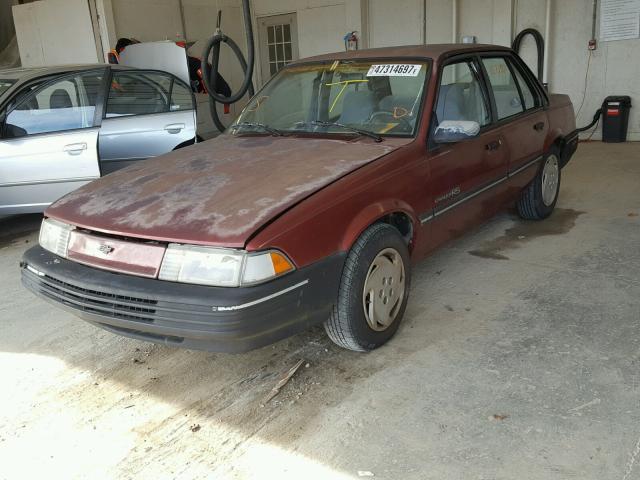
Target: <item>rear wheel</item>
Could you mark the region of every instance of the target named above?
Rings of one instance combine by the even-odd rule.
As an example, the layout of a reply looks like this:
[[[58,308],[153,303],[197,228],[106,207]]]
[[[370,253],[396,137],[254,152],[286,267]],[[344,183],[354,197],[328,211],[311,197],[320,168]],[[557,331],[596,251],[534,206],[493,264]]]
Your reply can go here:
[[[536,176],[531,182],[523,191],[520,198],[517,203],[517,209],[521,218],[529,220],[540,220],[548,217],[552,212],[555,207],[557,200],[560,186],[561,174],[558,151],[552,150],[545,158],[542,167]]]
[[[332,341],[341,347],[356,351],[367,351],[377,348],[386,342],[394,335],[398,328],[406,307],[410,284],[410,261],[408,249],[404,239],[397,229],[387,224],[379,223],[371,226],[360,236],[348,254],[342,274],[337,303],[330,317],[325,323],[325,330]]]

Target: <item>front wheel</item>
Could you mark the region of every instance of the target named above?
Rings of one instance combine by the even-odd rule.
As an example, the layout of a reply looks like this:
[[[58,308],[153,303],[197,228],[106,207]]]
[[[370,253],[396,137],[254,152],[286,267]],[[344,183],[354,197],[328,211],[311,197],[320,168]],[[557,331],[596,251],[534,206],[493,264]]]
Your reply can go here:
[[[369,351],[382,345],[394,335],[398,328],[406,307],[410,284],[410,260],[407,246],[399,231],[389,224],[377,223],[365,230],[350,250],[346,260],[341,279],[337,302],[330,317],[325,323],[325,330],[332,341],[341,347],[356,351]]]
[[[536,176],[531,182],[523,191],[520,198],[517,203],[517,209],[521,218],[529,220],[540,220],[548,217],[552,212],[557,202],[560,185],[561,173],[558,153],[553,149],[545,158],[542,167]]]

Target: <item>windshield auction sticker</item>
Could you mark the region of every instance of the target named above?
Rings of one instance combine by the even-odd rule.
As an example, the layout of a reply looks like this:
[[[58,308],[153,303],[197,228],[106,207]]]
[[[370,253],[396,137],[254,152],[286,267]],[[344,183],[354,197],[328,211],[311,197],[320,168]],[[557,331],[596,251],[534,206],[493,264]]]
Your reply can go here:
[[[422,65],[418,64],[374,64],[369,68],[367,75],[368,77],[375,76],[403,76],[416,77],[420,72]]]

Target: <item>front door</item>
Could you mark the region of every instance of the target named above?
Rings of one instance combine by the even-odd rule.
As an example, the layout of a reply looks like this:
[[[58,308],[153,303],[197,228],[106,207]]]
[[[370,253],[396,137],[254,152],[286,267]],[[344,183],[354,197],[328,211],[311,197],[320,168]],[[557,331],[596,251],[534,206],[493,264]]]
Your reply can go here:
[[[99,149],[102,173],[106,174],[130,164],[135,161],[154,157],[171,151],[178,147],[194,142],[196,135],[196,123],[195,104],[193,94],[188,86],[176,77],[168,73],[152,71],[135,72],[131,71],[114,71],[106,105],[106,111],[100,131]]]
[[[41,212],[51,203],[63,195],[100,176],[97,153],[97,143],[99,127],[99,115],[97,105],[101,105],[104,69],[65,76],[48,82],[30,91],[23,90],[15,97],[19,99],[9,108],[1,125],[0,152],[0,215],[24,213]]]
[[[466,230],[471,226],[492,215],[497,208],[492,198],[494,189],[507,174],[508,158],[505,140],[500,131],[491,128],[492,118],[488,94],[481,79],[479,65],[475,59],[471,58],[445,65],[441,70],[440,81],[436,103],[434,127],[445,121],[463,121],[478,122],[481,132],[475,137],[454,143],[431,144],[429,163],[430,169],[430,188],[433,198],[432,210],[421,220],[433,222],[430,246],[434,247]]]

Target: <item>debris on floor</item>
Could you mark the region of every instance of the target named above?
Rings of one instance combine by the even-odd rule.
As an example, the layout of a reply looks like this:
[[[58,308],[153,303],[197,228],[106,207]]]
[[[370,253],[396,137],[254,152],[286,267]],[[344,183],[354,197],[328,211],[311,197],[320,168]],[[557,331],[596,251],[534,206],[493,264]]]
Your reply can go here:
[[[305,359],[301,359],[284,375],[280,379],[267,396],[263,402],[263,405],[267,403],[277,395],[280,391],[288,382],[295,374],[299,368],[303,365]]]

